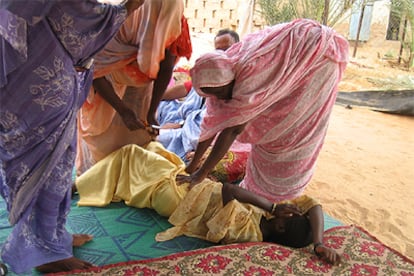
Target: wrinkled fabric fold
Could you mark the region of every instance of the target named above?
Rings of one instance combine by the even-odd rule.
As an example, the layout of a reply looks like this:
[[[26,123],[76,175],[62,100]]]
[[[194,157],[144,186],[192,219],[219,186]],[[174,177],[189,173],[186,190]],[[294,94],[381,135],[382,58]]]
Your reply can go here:
[[[252,143],[251,155],[247,164],[246,175],[241,186],[273,201],[277,201],[296,197],[302,193],[312,177],[317,157],[322,146],[328,125],[328,120],[336,98],[337,86],[343,75],[348,59],[348,41],[333,30],[314,21],[306,19],[299,19],[288,23],[279,24],[246,36],[240,43],[236,43],[225,52],[207,54],[199,58],[191,71],[194,86],[198,93],[205,96],[200,88],[220,86],[230,82],[233,73],[235,82],[231,101],[223,101],[209,95],[206,102],[207,108],[201,126],[200,141],[204,141],[229,127],[248,123],[237,139],[240,143]]]
[[[1,65],[2,63],[0,74],[0,87],[7,85],[7,75],[12,72],[27,60],[27,24],[24,19],[10,12],[11,11],[0,9],[0,35]]]
[[[80,196],[78,203],[79,206],[92,206],[103,207],[113,202],[124,201],[126,205],[139,208],[151,208],[157,211],[162,216],[170,216],[187,192],[187,185],[177,186],[175,182],[176,174],[184,172],[185,166],[178,156],[164,149],[160,143],[152,142],[144,148],[136,145],[127,145],[107,156],[77,178],[76,183],[77,189]]]
[[[5,200],[10,222],[14,227],[4,244],[2,250],[2,258],[14,273],[23,273],[36,266],[72,257],[72,236],[65,228],[66,218],[70,208],[71,173],[73,169],[76,147],[76,113],[86,96],[81,87],[91,85],[91,71],[78,73],[73,66],[89,58],[101,49],[104,45],[115,33],[126,16],[125,7],[99,4],[94,1],[29,1],[1,1],[0,18],[1,55],[2,59],[0,102],[0,194]]]
[[[157,78],[160,68],[160,63],[164,60],[166,49],[174,48],[178,58],[191,55],[191,42],[189,38],[187,22],[183,17],[184,5],[181,0],[151,0],[146,2],[126,19],[116,35],[106,46],[103,50],[95,56],[95,67],[94,78],[104,77],[109,81],[118,97],[123,100],[126,105],[133,110],[138,118],[143,121],[147,121],[147,115],[150,105],[153,86],[153,81]],[[79,176],[91,166],[112,152],[127,144],[133,143],[142,146],[151,141],[151,137],[145,129],[130,131],[125,125],[120,116],[108,102],[102,98],[98,91],[91,89],[86,100],[79,113],[78,128],[78,153],[76,161],[76,166]]]

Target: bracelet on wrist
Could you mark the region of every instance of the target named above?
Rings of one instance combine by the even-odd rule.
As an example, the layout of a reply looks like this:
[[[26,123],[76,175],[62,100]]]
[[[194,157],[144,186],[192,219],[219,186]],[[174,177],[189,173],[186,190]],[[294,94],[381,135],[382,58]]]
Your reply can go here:
[[[321,257],[321,253],[319,253],[315,250],[319,247],[322,246],[324,246],[322,242],[316,242],[318,243],[314,243],[314,252],[316,256]]]
[[[276,209],[277,205],[276,203],[273,203],[271,207],[271,212],[269,213],[273,214]]]

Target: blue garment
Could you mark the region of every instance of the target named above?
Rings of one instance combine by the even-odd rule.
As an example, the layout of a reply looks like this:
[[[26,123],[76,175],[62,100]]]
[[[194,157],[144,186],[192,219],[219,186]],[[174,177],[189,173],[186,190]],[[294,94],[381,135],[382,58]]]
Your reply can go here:
[[[157,110],[157,119],[160,126],[164,125],[168,123],[177,123],[181,122],[182,119],[180,115],[177,111],[183,103],[179,100],[164,100],[160,102],[160,103]]]
[[[71,176],[76,150],[76,114],[86,97],[88,89],[81,89],[84,85],[88,88],[92,80],[92,72],[88,70],[82,73],[77,72],[74,66],[81,65],[101,49],[117,31],[126,16],[126,8],[119,6],[102,5],[94,0],[50,1],[18,0],[0,0],[0,45],[2,64],[0,72],[0,193],[6,202],[10,223],[15,227],[2,248],[1,257],[15,273],[22,273],[40,265],[72,257],[72,235],[65,230],[66,217],[69,212],[72,182]]]
[[[161,129],[158,140],[166,149],[175,153],[185,162],[187,162],[185,155],[190,151],[194,151],[197,145],[200,133],[200,127],[205,110],[204,99],[196,93],[196,91],[192,88],[183,102],[175,101],[163,101],[158,110],[158,119],[161,126],[167,123],[175,123],[184,122],[181,128],[175,129]]]

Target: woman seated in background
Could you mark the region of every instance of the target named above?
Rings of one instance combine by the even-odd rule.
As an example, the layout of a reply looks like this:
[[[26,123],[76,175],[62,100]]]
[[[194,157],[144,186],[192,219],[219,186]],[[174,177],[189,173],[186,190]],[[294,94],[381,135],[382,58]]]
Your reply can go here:
[[[203,179],[202,185],[198,185],[189,190],[187,185],[177,185],[175,180],[176,175],[184,171],[185,165],[178,156],[164,149],[162,145],[157,142],[151,142],[145,149],[136,145],[128,145],[114,152],[93,166],[76,180],[76,187],[80,196],[78,206],[104,206],[113,201],[124,200],[127,205],[139,208],[152,208],[163,216],[169,217],[169,221],[174,227],[157,234],[156,241],[165,241],[181,235],[195,237],[217,243],[233,243],[253,241],[273,242],[279,244],[297,248],[307,246],[313,242],[315,255],[333,264],[340,262],[340,255],[323,244],[324,219],[321,206],[314,199],[304,196],[288,201],[275,203],[235,185],[216,182],[209,179]]]
[[[196,148],[200,132],[200,126],[205,109],[205,98],[198,95],[192,87],[192,83],[189,75],[189,71],[182,68],[177,68],[187,76],[188,80],[182,83],[174,84],[169,87],[164,94],[163,99],[160,103],[157,110],[157,119],[161,127],[157,140],[167,149],[175,153],[185,162],[189,162],[187,155],[192,153]],[[229,29],[220,29],[217,33],[214,39],[214,45],[215,51],[225,51],[234,44],[240,41],[238,33]],[[241,150],[236,148],[236,152],[241,152]]]

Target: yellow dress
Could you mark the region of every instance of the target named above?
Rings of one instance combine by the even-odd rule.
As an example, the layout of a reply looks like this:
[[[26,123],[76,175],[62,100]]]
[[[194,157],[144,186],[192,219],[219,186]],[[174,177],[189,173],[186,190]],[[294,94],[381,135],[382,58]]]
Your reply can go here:
[[[101,207],[113,202],[124,200],[126,205],[141,208],[150,208],[154,209],[162,216],[170,216],[184,197],[187,192],[188,185],[183,185],[177,186],[175,180],[177,173],[184,173],[185,165],[178,156],[168,151],[159,143],[155,142],[151,142],[145,149],[136,145],[127,145],[109,155],[97,163],[76,179],[76,186],[81,199],[78,202],[78,206],[96,206]]]
[[[263,216],[268,219],[273,218],[271,214],[253,205],[239,202],[235,199],[223,206],[222,201],[222,184],[207,179],[190,190],[184,199],[170,217],[169,222],[174,226],[165,231],[157,234],[156,241],[165,241],[183,235],[199,238],[213,242],[225,244],[243,242],[264,241],[260,227],[260,221]],[[317,201],[305,195],[291,200],[278,203],[294,204],[300,209],[302,214],[306,213],[314,206],[319,204]]]
[[[250,204],[246,204],[233,200],[224,206],[222,202],[222,186],[223,184],[206,179],[200,184],[192,188],[170,217],[169,222],[174,226],[161,233],[157,234],[156,241],[163,241],[171,239],[178,236],[183,235],[199,238],[213,242],[230,243],[252,241],[262,241],[262,234],[260,228],[260,219],[264,215],[265,211]]]
[[[90,168],[76,180],[77,189],[80,196],[77,206],[92,206],[103,207],[112,202],[124,200],[127,205],[139,208],[153,208],[161,215],[170,217],[169,221],[175,226],[156,236],[158,241],[167,240],[182,235],[197,237],[214,242],[261,241],[262,237],[259,225],[260,219],[265,212],[253,205],[240,203],[234,199],[223,207],[222,200],[222,184],[206,179],[188,192],[188,185],[176,185],[175,179],[177,174],[184,172],[185,165],[178,156],[168,151],[159,142],[151,142],[145,149],[136,145],[127,145],[114,152]]]
[[[127,145],[114,152],[93,166],[76,180],[77,189],[80,196],[78,206],[96,206],[101,207],[109,204],[110,202],[124,200],[127,205],[139,208],[151,208],[161,215],[169,217],[169,221],[173,226],[165,231],[157,234],[156,241],[165,241],[183,235],[226,244],[230,243],[254,241],[264,241],[260,227],[260,221],[263,216],[267,218],[272,217],[269,213],[253,205],[232,200],[223,207],[222,198],[222,183],[206,179],[188,191],[188,185],[176,185],[176,174],[184,173],[185,165],[178,156],[168,151],[159,142],[151,142],[145,149],[136,145]],[[305,213],[318,202],[304,195],[293,200],[283,202],[297,205]]]

